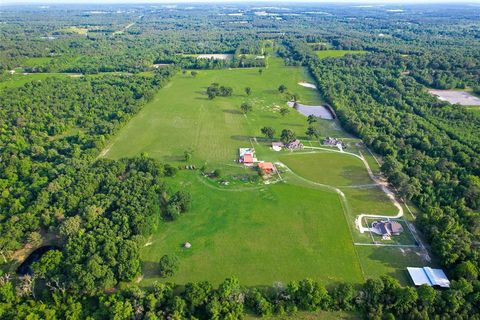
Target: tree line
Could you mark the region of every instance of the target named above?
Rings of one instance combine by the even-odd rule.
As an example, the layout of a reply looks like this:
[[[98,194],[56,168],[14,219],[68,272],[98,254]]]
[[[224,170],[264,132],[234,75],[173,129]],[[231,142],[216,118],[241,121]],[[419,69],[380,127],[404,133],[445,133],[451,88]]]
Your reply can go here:
[[[54,279],[50,279],[33,293],[28,277],[17,285],[6,275],[1,275],[0,280],[0,318],[5,319],[153,319],[243,319],[247,313],[259,316],[294,316],[300,311],[314,312],[319,311],[341,311],[354,312],[372,320],[391,319],[478,319],[478,297],[473,286],[465,280],[453,281],[451,290],[439,291],[425,285],[417,288],[401,286],[396,279],[386,276],[374,280],[370,279],[360,285],[342,283],[326,287],[318,282],[308,279],[259,288],[247,288],[242,286],[237,278],[233,277],[227,279],[215,287],[208,281],[189,283],[183,286],[176,286],[172,283],[154,283],[151,288],[145,289],[132,285],[111,293],[99,292],[87,298],[76,293],[67,291]],[[57,261],[61,258],[58,251],[54,252],[50,261]]]
[[[397,188],[400,196],[417,204],[422,212],[417,218],[417,223],[431,244],[433,253],[438,256],[453,278],[466,280],[471,290],[478,293],[478,271],[480,266],[478,244],[480,236],[480,162],[479,155],[480,137],[475,133],[480,131],[480,118],[468,110],[458,106],[452,106],[428,94],[415,78],[404,73],[405,58],[397,54],[379,53],[344,57],[340,59],[318,59],[300,40],[285,41],[285,45],[293,52],[292,58],[302,57],[302,62],[308,66],[327,102],[333,106],[344,128],[363,139],[366,144],[385,158],[382,168],[390,183]],[[466,302],[462,307],[473,315],[479,310]],[[461,77],[458,81],[468,81]]]

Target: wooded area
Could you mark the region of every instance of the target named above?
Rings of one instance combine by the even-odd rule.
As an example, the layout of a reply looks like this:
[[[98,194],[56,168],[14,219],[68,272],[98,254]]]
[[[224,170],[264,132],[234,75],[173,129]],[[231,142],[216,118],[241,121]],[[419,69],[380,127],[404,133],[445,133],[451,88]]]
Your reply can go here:
[[[191,9],[158,10],[150,8],[104,7],[106,14],[95,14],[87,7],[72,9],[61,6],[45,11],[22,7],[5,9],[0,32],[0,81],[7,84],[0,94],[0,258],[8,266],[18,249],[39,247],[47,236],[57,237],[58,250],[51,250],[32,266],[33,274],[20,279],[0,270],[0,319],[73,319],[237,319],[250,312],[260,316],[294,314],[298,311],[339,310],[357,313],[369,319],[479,319],[480,305],[480,113],[444,102],[429,94],[426,88],[467,90],[480,95],[480,71],[479,15],[462,6],[411,6],[401,17],[375,8],[356,9],[337,6],[320,7],[303,5],[290,8],[290,15],[277,8],[264,17],[245,5],[234,10],[212,5]],[[286,66],[303,65],[309,69],[323,98],[333,107],[343,127],[383,158],[382,171],[404,200],[411,201],[421,210],[415,222],[452,280],[452,288],[440,291],[429,287],[403,287],[393,278],[370,279],[359,286],[345,283],[327,286],[309,279],[263,288],[244,288],[236,278],[227,279],[217,288],[207,281],[177,286],[166,281],[145,289],[132,283],[141,273],[140,247],[160,223],[174,223],[176,218],[189,210],[192,195],[168,184],[165,177],[175,175],[176,168],[144,155],[116,161],[98,158],[110,139],[180,70],[244,68],[267,69],[269,53],[283,57]],[[78,77],[49,77],[16,87],[13,82],[32,73],[81,73]],[[365,50],[365,54],[347,54],[342,57],[320,59],[314,51],[330,49]],[[205,89],[211,99],[233,95],[233,89],[215,83]],[[233,54],[232,59],[199,59],[196,54]],[[283,140],[296,139],[293,132],[284,131]],[[273,136],[272,127],[261,131],[268,137]],[[247,104],[240,109],[246,114],[253,108]],[[319,135],[309,127],[308,136]],[[247,96],[257,88],[248,86]],[[194,78],[198,71],[189,71]],[[311,14],[326,11],[330,14]]]

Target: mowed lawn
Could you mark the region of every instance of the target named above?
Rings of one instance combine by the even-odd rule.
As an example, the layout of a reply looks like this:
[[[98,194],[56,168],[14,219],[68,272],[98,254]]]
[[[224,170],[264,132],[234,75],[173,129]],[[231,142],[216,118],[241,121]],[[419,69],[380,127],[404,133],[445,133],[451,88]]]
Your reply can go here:
[[[288,166],[291,170],[305,178],[309,179],[316,182],[333,186],[347,186],[367,184],[373,183],[368,174],[362,161],[354,156],[332,152],[325,151],[325,152],[306,153],[300,154],[291,153],[280,157],[280,160]]]
[[[275,281],[285,282],[302,279],[308,277],[327,283],[338,281],[361,282],[363,277],[338,196],[334,193],[287,184],[279,184],[238,192],[217,190],[202,183],[202,178],[191,172],[181,172],[182,189],[190,190],[194,197],[192,210],[176,221],[164,224],[151,240],[152,244],[142,249],[142,260],[144,260],[142,285],[148,285],[158,279],[158,260],[164,254],[176,254],[180,260],[180,269],[176,275],[166,280],[181,284],[191,281],[207,280],[217,283],[232,275],[238,276],[243,285],[272,285]],[[192,244],[192,249],[184,249],[181,245],[187,241]]]
[[[194,161],[215,164],[231,163],[237,158],[238,148],[244,146],[251,147],[250,136],[261,136],[260,129],[264,126],[274,126],[278,136],[283,128],[293,129],[299,136],[303,136],[307,127],[306,118],[294,110],[284,117],[280,116],[279,109],[287,105],[284,96],[278,92],[278,88],[282,83],[292,92],[299,94],[303,103],[310,104],[321,104],[321,98],[317,91],[297,85],[302,81],[312,81],[303,68],[285,66],[279,58],[270,58],[268,68],[260,75],[257,69],[245,69],[201,70],[196,77],[192,77],[189,73],[185,75],[178,73],[167,86],[160,90],[152,102],[148,104],[123,128],[106,149],[105,156],[111,158],[129,157],[145,152],[150,156],[165,161],[181,161],[185,150],[192,149]],[[214,82],[234,88],[233,97],[218,97],[210,101],[205,93],[207,87]],[[240,111],[240,106],[244,101],[253,105],[253,111],[245,116]],[[332,123],[321,122],[318,129],[324,133],[332,133]],[[251,87],[253,92],[249,97],[244,92],[245,87]],[[337,136],[343,133],[337,130]]]
[[[281,156],[280,160],[292,170],[296,174],[304,178],[314,182],[329,185],[340,189],[345,195],[347,203],[345,210],[354,241],[357,242],[370,242],[370,236],[368,233],[360,234],[355,225],[355,220],[358,215],[365,214],[389,215],[393,216],[397,214],[398,210],[383,191],[379,187],[371,186],[374,182],[368,175],[366,168],[361,160],[353,156],[345,154],[330,152],[322,152],[295,154],[296,153]]]

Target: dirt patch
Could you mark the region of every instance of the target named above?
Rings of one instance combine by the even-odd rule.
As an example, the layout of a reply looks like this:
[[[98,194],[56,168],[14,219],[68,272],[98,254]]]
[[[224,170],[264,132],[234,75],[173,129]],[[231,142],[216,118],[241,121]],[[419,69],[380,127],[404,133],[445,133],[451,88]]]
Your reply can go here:
[[[448,90],[429,90],[428,92],[438,97],[439,101],[440,100],[449,102],[453,104],[458,104],[466,106],[480,106],[480,98],[473,95],[469,93],[464,91]]]
[[[221,60],[225,60],[230,59],[234,56],[231,54],[201,54],[197,56],[197,59],[208,59]]]

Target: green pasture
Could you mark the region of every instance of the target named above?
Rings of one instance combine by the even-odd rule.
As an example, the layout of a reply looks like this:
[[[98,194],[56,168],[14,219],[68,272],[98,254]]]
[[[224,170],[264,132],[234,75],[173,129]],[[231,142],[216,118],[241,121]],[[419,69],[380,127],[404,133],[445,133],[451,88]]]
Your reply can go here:
[[[0,89],[20,87],[29,82],[35,81],[39,81],[51,77],[62,77],[64,78],[72,75],[65,73],[37,73],[25,74],[21,74],[6,75],[2,77],[2,81],[0,81]]]
[[[315,52],[319,58],[323,59],[324,58],[331,58],[329,57],[335,58],[342,57],[348,54],[365,54],[366,52],[367,51],[359,50],[321,50]]]
[[[326,151],[322,152],[297,154],[295,153],[288,153],[279,159],[296,173],[306,178],[319,183],[334,186],[346,186],[368,184],[373,183],[366,170],[362,161],[356,157],[343,154]]]
[[[142,109],[107,146],[105,156],[112,158],[128,157],[145,152],[150,156],[165,161],[181,161],[185,150],[193,150],[193,161],[215,165],[219,164],[232,163],[236,160],[239,147],[252,147],[250,137],[261,137],[260,129],[265,126],[275,127],[278,137],[282,129],[287,128],[296,132],[298,136],[304,137],[307,126],[306,118],[292,109],[288,115],[282,117],[279,112],[280,108],[287,106],[285,96],[277,91],[278,87],[283,84],[292,92],[299,94],[302,102],[306,104],[319,104],[322,100],[317,91],[299,86],[298,82],[312,80],[303,68],[284,66],[282,60],[270,57],[269,67],[261,75],[256,68],[200,71],[196,77],[179,73],[172,81],[155,96],[154,100]],[[205,93],[207,87],[214,82],[234,88],[233,97],[218,97],[210,101]],[[317,125],[321,134],[344,135],[339,127],[334,127],[333,121],[319,121]],[[244,101],[253,105],[253,111],[245,116],[240,110],[240,106]],[[252,94],[248,97],[244,91],[244,87],[252,87]]]
[[[72,26],[65,28],[61,30],[62,32],[69,33],[73,33],[81,35],[87,35],[88,31],[88,28],[84,28],[75,26]]]
[[[301,153],[292,153],[284,155],[280,157],[281,162],[288,166],[294,173],[307,180],[302,182],[308,185],[308,181],[338,188],[344,193],[346,202],[345,207],[345,214],[355,242],[367,243],[372,241],[368,233],[360,234],[356,228],[355,223],[355,218],[361,214],[389,215],[393,216],[397,214],[398,210],[382,190],[373,184],[362,161],[352,155],[324,151],[319,152]]]
[[[362,271],[369,257],[359,260],[353,242],[371,243],[370,234],[359,234],[353,222],[359,213],[394,215],[397,211],[388,198],[378,187],[373,186],[362,161],[354,156],[326,151],[274,152],[270,147],[271,141],[261,135],[260,128],[271,125],[276,131],[276,140],[284,128],[293,130],[306,145],[321,146],[318,140],[307,140],[305,133],[307,126],[306,118],[293,109],[284,117],[278,111],[287,105],[287,98],[276,89],[283,83],[290,92],[298,94],[303,104],[318,105],[324,101],[317,91],[300,86],[298,82],[313,82],[304,68],[284,66],[281,59],[269,57],[269,65],[261,75],[256,68],[244,69],[202,70],[195,76],[179,73],[108,143],[101,156],[116,159],[145,153],[164,162],[185,166],[184,153],[188,149],[194,154],[188,164],[194,164],[199,168],[205,165],[208,170],[222,169],[222,179],[217,180],[203,177],[196,171],[183,170],[174,178],[170,178],[168,183],[174,190],[183,189],[190,191],[194,199],[192,210],[174,222],[162,223],[159,230],[149,238],[142,250],[143,270],[141,285],[149,285],[158,280],[158,261],[163,254],[177,254],[180,259],[180,269],[175,276],[164,280],[181,284],[191,281],[208,280],[218,284],[227,276],[236,275],[244,285],[270,285],[275,282],[311,277],[326,283],[340,281],[361,282],[364,278]],[[292,171],[281,169],[282,183],[263,185],[255,171],[237,163],[238,147],[255,147],[257,159],[285,163]],[[325,136],[343,137],[352,147],[352,152],[364,154],[376,174],[379,166],[366,149],[358,144],[359,140],[347,135],[335,121],[319,120],[314,124],[320,133],[320,141]],[[235,91],[231,97],[218,97],[210,101],[204,92],[211,83],[232,87]],[[239,110],[243,101],[253,105],[253,111],[245,115]],[[345,196],[344,201],[333,187],[340,187]],[[181,246],[189,241],[193,247],[187,250]],[[247,96],[244,87],[252,87],[252,94]],[[230,182],[228,186],[222,185],[219,180]]]
[[[429,262],[424,259],[419,249],[413,248],[383,247],[363,246],[356,246],[356,250],[364,271],[365,278],[377,278],[383,275],[389,275],[399,280],[403,285],[407,285],[411,284],[411,280],[408,275],[406,267],[420,267],[429,266],[433,267],[438,266],[435,262]]]
[[[238,276],[243,285],[270,285],[278,281],[285,282],[308,277],[328,283],[338,281],[361,282],[363,278],[338,196],[334,193],[282,183],[266,187],[246,189],[239,191],[221,191],[204,183],[203,178],[191,172],[183,172],[177,181],[182,181],[178,187],[189,191],[195,196],[192,210],[175,222],[163,224],[158,232],[148,241],[153,243],[142,250],[143,268],[143,285],[149,284],[158,279],[158,261],[162,254],[176,254],[180,259],[180,270],[174,277],[167,279],[179,283],[209,279],[215,284],[232,275]],[[192,249],[183,249],[182,244],[187,241],[192,244]]]
[[[23,61],[22,62],[22,66],[33,67],[44,65],[45,65],[51,62],[53,58],[49,57],[30,57],[32,58],[27,58]]]

